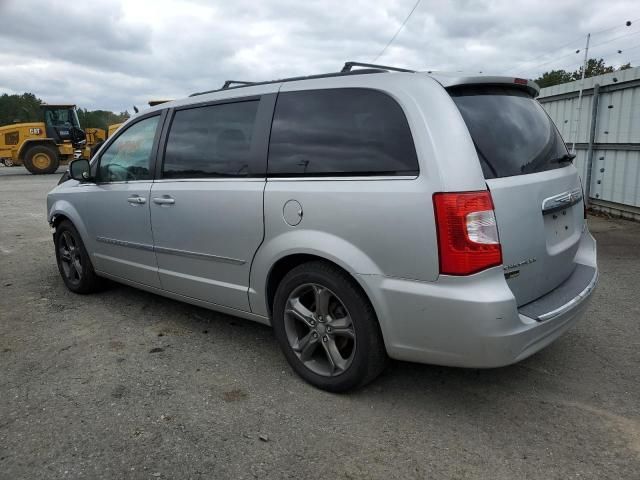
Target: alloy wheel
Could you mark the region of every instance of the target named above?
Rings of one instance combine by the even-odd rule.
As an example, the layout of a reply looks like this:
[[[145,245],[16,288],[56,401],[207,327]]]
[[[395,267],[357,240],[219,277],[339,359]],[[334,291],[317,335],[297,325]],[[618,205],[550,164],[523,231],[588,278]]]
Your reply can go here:
[[[79,247],[72,234],[68,231],[64,231],[61,235],[59,242],[59,257],[63,272],[68,281],[74,284],[80,283],[82,276],[82,269],[81,252]]]
[[[351,316],[344,304],[336,294],[324,286],[314,283],[306,283],[295,288],[288,297],[285,305],[284,318],[285,331],[290,346],[297,357],[308,369],[319,375],[332,377],[339,375],[348,369],[354,358],[356,346],[356,337]]]

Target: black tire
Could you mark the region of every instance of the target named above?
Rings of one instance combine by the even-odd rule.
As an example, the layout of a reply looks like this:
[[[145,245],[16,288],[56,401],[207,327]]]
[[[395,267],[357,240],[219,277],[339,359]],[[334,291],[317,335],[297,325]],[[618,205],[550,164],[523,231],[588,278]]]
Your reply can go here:
[[[383,371],[387,361],[387,355],[376,315],[367,297],[351,277],[339,268],[322,261],[313,261],[294,268],[285,276],[278,286],[274,300],[272,322],[275,335],[287,360],[297,374],[309,383],[321,389],[333,392],[342,392],[361,387],[372,381]],[[285,322],[292,322],[285,318],[285,308],[290,297],[309,284],[319,286],[328,290],[333,297],[346,308],[346,314],[350,319],[354,337],[350,359],[347,368],[336,374],[320,374],[308,367],[294,350],[291,341],[291,326],[288,335]],[[321,333],[323,341],[327,326],[331,323],[326,323]],[[311,330],[313,334],[317,336],[316,330]],[[317,344],[323,347],[322,343]]]
[[[96,275],[89,256],[78,232],[72,223],[67,220],[63,220],[56,228],[54,235],[54,241],[57,265],[62,278],[68,289],[75,293],[82,294],[86,294],[95,292],[101,289],[103,283],[101,278]],[[69,262],[65,258],[65,252],[69,257]],[[73,261],[77,259],[77,263]]]
[[[36,145],[29,148],[24,157],[23,164],[30,173],[35,174],[50,174],[55,172],[58,168],[60,164],[57,150],[51,146],[47,145]]]

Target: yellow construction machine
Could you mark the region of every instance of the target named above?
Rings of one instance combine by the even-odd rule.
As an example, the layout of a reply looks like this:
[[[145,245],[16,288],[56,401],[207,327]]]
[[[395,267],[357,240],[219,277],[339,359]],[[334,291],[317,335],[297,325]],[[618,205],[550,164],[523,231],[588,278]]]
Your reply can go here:
[[[82,155],[82,151],[86,144],[86,135],[80,126],[75,106],[70,104],[59,105],[42,104],[42,122],[20,123],[0,126],[0,160],[7,166],[23,164],[32,174],[42,174],[55,172],[58,166]]]
[[[0,161],[7,166],[24,165],[28,171],[34,174],[43,174],[55,172],[59,166],[77,158],[83,158],[90,159],[106,139],[110,137],[123,123],[109,125],[107,131],[100,128],[87,128],[83,130],[79,123],[75,105],[69,104],[42,104],[42,122],[16,123],[0,127]],[[148,105],[152,106],[166,102],[162,101],[150,101]]]

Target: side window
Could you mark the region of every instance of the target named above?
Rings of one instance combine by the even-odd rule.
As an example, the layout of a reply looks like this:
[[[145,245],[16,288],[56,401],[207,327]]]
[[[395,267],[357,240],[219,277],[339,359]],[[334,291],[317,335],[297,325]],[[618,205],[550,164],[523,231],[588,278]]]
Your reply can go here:
[[[251,144],[259,101],[245,101],[241,102],[191,108],[177,111],[174,116],[168,138],[165,152],[163,168],[163,177],[168,179],[187,178],[241,177],[249,175],[249,167]]]
[[[271,132],[268,163],[268,173],[273,176],[393,175],[416,175],[419,170],[413,139],[404,113],[396,101],[384,93],[368,89],[346,88],[280,93],[278,97]]]
[[[151,179],[149,166],[156,130],[160,116],[155,116],[140,121],[130,127],[119,136],[115,140],[100,157],[99,170],[99,178],[101,182],[108,182],[142,180]]]

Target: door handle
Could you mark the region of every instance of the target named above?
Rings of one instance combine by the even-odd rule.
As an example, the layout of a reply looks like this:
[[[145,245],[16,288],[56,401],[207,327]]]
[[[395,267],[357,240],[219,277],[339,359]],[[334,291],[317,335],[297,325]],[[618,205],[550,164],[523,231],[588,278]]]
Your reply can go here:
[[[153,200],[154,203],[160,205],[170,205],[175,204],[175,199],[169,196],[164,196],[162,197],[154,197]]]
[[[127,201],[132,204],[142,204],[146,203],[146,198],[142,197],[138,195],[134,195],[129,197],[128,197]]]

